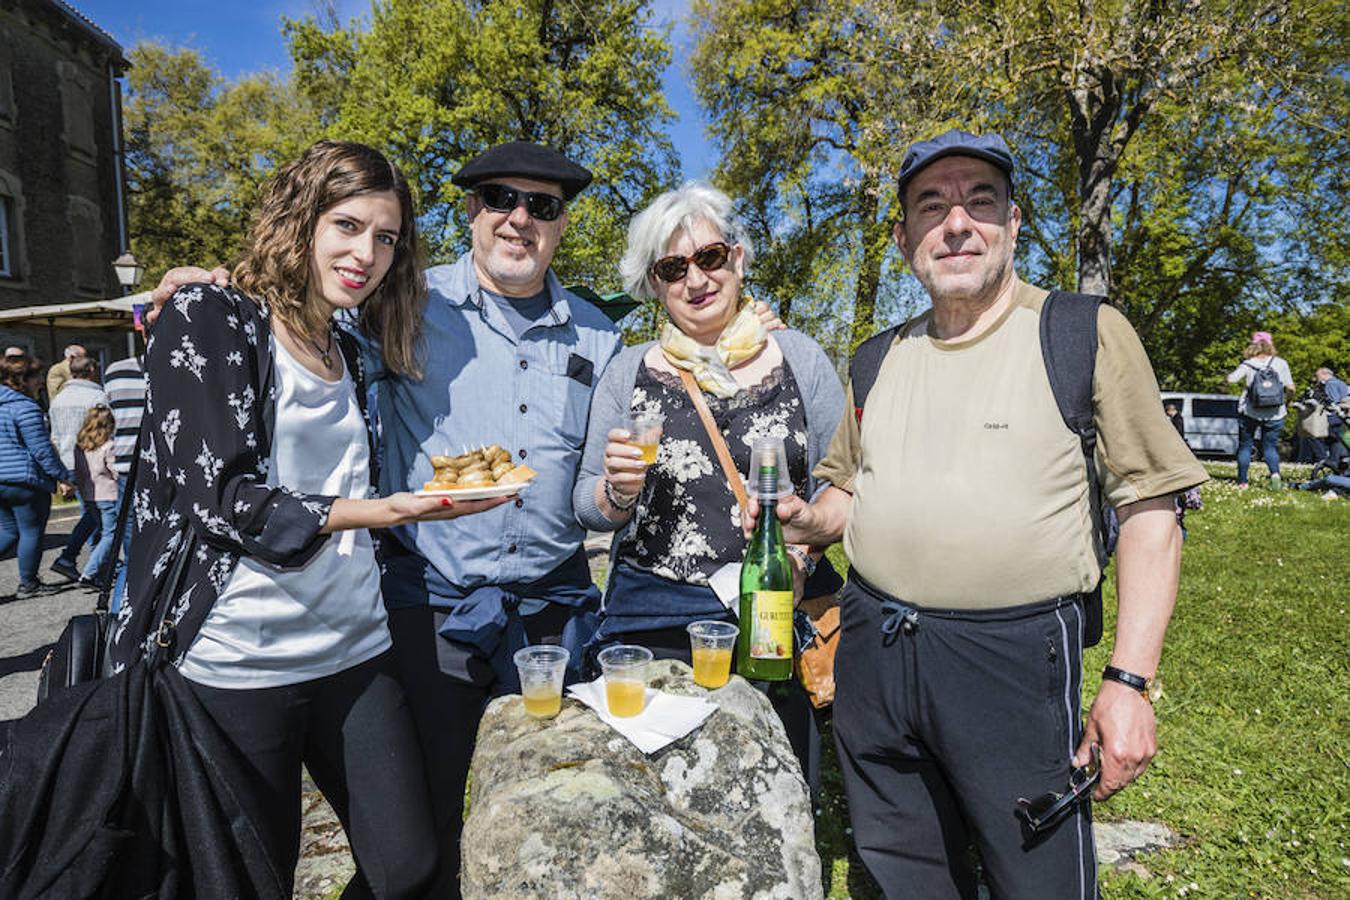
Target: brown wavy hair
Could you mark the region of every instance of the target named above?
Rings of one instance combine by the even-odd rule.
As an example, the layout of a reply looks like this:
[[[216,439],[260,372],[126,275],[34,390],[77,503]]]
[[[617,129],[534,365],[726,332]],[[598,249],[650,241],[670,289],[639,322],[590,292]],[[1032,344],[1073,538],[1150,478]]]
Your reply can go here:
[[[28,378],[41,372],[42,366],[35,358],[26,355],[7,357],[0,359],[0,383],[28,396],[25,383]]]
[[[418,352],[427,291],[410,187],[402,172],[376,149],[356,142],[323,140],[311,145],[299,158],[282,168],[267,186],[255,217],[244,254],[232,272],[233,283],[249,296],[265,299],[272,311],[291,330],[316,342],[328,327],[322,308],[309,301],[312,246],[319,217],[334,205],[356,195],[391,190],[399,200],[401,220],[392,265],[375,291],[362,304],[359,315],[360,329],[380,344],[386,369],[394,373],[419,378]]]
[[[89,451],[97,449],[112,439],[115,432],[115,422],[110,408],[101,404],[92,407],[87,411],[84,421],[77,435],[76,445],[80,450]]]

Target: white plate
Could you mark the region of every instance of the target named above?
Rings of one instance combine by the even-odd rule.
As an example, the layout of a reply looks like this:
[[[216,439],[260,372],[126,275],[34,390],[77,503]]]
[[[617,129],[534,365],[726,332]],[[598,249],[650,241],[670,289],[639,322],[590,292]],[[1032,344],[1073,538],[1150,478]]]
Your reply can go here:
[[[513,495],[521,491],[528,483],[507,483],[481,487],[460,488],[443,490],[418,490],[414,492],[416,496],[431,497],[447,497],[452,499],[467,500],[486,499]]]

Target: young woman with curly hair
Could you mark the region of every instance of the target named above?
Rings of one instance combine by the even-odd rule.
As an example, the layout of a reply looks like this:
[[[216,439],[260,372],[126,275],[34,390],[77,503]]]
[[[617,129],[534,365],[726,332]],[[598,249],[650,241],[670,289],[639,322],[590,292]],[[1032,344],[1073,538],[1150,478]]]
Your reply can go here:
[[[127,599],[114,629],[113,669],[135,661],[160,632],[154,600],[172,590],[172,659],[219,729],[242,754],[257,777],[233,787],[258,812],[254,820],[284,893],[289,896],[299,849],[302,763],[335,808],[349,837],[359,871],[342,896],[418,897],[434,871],[436,852],[423,764],[412,719],[390,663],[390,643],[370,528],[447,519],[488,508],[502,501],[459,503],[401,493],[370,499],[374,456],[364,415],[365,387],[356,343],[332,321],[342,310],[357,314],[363,330],[379,339],[389,370],[416,377],[420,319],[426,295],[411,197],[404,175],[378,151],[353,142],[320,141],[280,171],[264,194],[243,257],[233,270],[231,287],[194,283],[180,288],[163,308],[147,344],[148,393],[133,511]],[[188,554],[180,584],[166,584],[179,553]]]

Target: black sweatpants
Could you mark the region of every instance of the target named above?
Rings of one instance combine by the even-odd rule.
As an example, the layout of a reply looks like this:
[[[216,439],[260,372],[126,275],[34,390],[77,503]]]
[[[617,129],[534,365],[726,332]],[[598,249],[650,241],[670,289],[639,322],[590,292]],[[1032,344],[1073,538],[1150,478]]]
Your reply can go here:
[[[359,870],[342,895],[346,898],[423,898],[435,867],[435,849],[424,765],[407,699],[393,672],[391,653],[387,653],[330,676],[292,685],[258,689],[224,689],[188,682],[201,703],[257,774],[251,783],[238,786],[264,814],[257,826],[274,867],[292,885],[299,852],[301,825],[301,768],[302,762],[341,820]]]
[[[977,886],[968,848],[976,845],[993,898],[1096,898],[1096,866],[1089,805],[1085,802],[1049,832],[1031,838],[1014,812],[1016,799],[1067,789],[1073,753],[1081,737],[1080,698],[1082,608],[1071,598],[994,611],[942,611],[882,606],[886,595],[868,590],[853,573],[841,596],[842,637],[836,660],[834,727],[855,842],[865,864],[889,898],[974,898]]]
[[[442,638],[438,632],[448,614],[426,606],[388,610],[398,677],[405,687],[427,764],[436,849],[439,861],[438,872],[428,897],[443,900],[459,897],[460,848],[466,785],[480,721],[494,686],[469,683],[466,678],[471,671],[481,679],[491,670],[462,646]],[[557,643],[573,611],[568,607],[550,603],[543,611],[522,618],[529,644]]]

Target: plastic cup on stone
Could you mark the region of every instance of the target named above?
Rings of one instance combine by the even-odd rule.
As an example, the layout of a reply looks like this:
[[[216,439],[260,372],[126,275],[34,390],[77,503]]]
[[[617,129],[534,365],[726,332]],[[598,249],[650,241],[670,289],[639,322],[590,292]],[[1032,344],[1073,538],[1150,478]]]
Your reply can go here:
[[[527,715],[540,719],[551,719],[559,713],[566,666],[570,656],[569,651],[563,647],[550,645],[528,646],[516,652],[513,658],[519,674],[524,709]]]
[[[644,709],[648,667],[653,657],[652,652],[645,647],[621,644],[609,647],[601,651],[598,656],[605,684],[607,709],[611,715],[620,718],[636,716]]]
[[[709,620],[690,623],[686,628],[690,636],[694,682],[706,688],[715,689],[724,686],[729,679],[734,646],[739,630],[737,626],[726,622]]]

